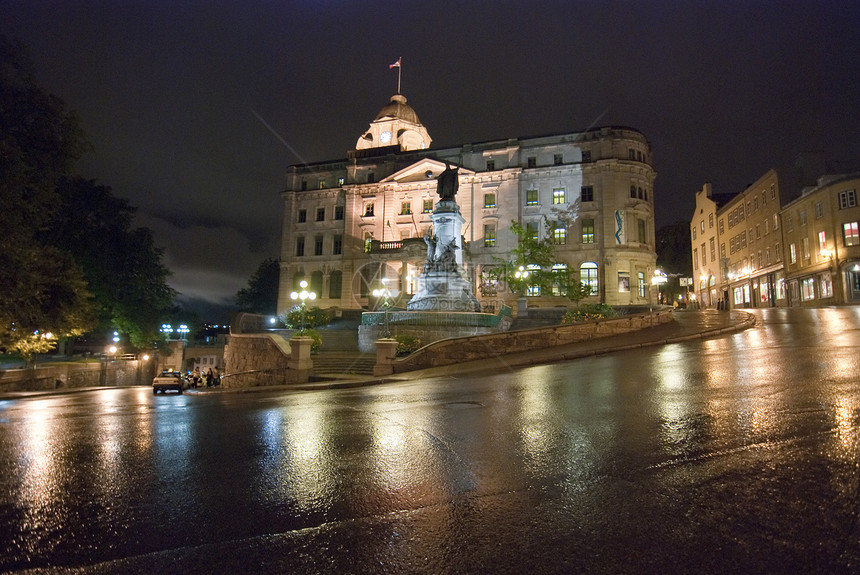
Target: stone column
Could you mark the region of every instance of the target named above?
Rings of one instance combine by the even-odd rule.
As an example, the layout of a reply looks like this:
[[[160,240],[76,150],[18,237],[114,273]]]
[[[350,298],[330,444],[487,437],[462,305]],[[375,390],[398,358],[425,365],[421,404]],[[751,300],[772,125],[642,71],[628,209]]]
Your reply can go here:
[[[297,372],[298,377],[293,381],[300,382],[307,382],[313,368],[313,362],[311,358],[311,346],[313,342],[312,338],[300,336],[297,336],[290,339],[290,347],[291,355],[288,364],[289,369]]]
[[[385,338],[376,340],[376,348],[377,352],[376,363],[373,372],[374,376],[389,375],[393,374],[393,362],[396,356],[397,340],[389,338]]]

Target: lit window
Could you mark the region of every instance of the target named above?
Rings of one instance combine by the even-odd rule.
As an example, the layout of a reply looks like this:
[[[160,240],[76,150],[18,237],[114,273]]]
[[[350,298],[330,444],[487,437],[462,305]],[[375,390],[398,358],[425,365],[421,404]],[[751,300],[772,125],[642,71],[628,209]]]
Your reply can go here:
[[[860,235],[858,232],[858,222],[843,223],[843,242],[845,247],[860,245]]]
[[[423,201],[423,213],[431,213],[433,210],[433,200],[431,199],[426,199],[424,200]]]
[[[538,205],[538,189],[530,189],[526,191],[526,205]]]
[[[623,293],[630,291],[630,278],[628,272],[618,272],[618,291]]]
[[[370,217],[374,216],[374,205],[372,202],[368,202],[370,203],[365,204],[364,217]]]
[[[325,179],[319,179],[318,184],[318,189],[325,189],[326,185],[326,183]]]
[[[484,247],[494,247],[496,243],[496,230],[495,225],[491,224],[484,224]]]
[[[585,262],[580,267],[580,281],[588,290],[590,294],[597,294],[599,286],[598,283],[598,268],[596,263],[592,262]]]
[[[789,248],[790,254],[790,263],[793,264],[797,262],[797,252],[796,245],[795,243],[791,243]]]
[[[826,236],[826,232],[821,230],[818,234],[818,244],[819,250],[823,250],[827,247]]]
[[[642,272],[638,272],[637,276],[638,286],[638,297],[642,298],[646,297],[646,291],[645,274]]]
[[[565,204],[565,189],[561,188],[557,188],[553,190],[553,204]]]
[[[338,186],[343,186],[345,182],[345,178],[343,177],[339,177],[338,176],[337,181]]]
[[[801,282],[801,300],[806,301],[812,300],[815,298],[814,291],[814,278],[804,278]]]
[[[484,208],[492,208],[496,207],[496,193],[484,193]]]
[[[412,213],[411,206],[411,202],[409,201],[403,201],[405,202],[401,202],[401,206],[400,215],[409,215]]]
[[[829,298],[833,296],[832,277],[830,272],[824,272],[818,276],[819,278],[819,296],[822,298]]]
[[[583,244],[593,244],[595,241],[594,219],[583,219],[582,222],[582,240],[581,240]]]
[[[552,295],[557,296],[566,296],[568,292],[569,282],[569,274],[567,264],[553,264],[552,269],[553,278],[552,291]]]
[[[562,245],[566,243],[566,228],[562,226],[563,227],[556,227],[553,231],[553,243],[557,245]]]
[[[539,230],[537,222],[527,222],[526,227],[526,237],[533,240],[538,240],[539,236]]]

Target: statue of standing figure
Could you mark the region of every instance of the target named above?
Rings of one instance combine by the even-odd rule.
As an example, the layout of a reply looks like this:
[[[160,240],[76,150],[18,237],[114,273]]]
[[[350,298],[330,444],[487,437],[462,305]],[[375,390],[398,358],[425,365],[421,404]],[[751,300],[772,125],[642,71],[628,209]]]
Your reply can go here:
[[[454,198],[457,192],[459,184],[458,177],[458,172],[459,168],[455,169],[451,169],[450,164],[446,161],[446,169],[440,175],[437,180],[437,192],[442,201],[455,201]]]

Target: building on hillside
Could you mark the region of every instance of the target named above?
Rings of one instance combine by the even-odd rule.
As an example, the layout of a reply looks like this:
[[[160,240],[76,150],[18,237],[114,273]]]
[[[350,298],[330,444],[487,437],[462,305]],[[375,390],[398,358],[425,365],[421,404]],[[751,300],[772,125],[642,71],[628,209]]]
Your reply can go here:
[[[820,178],[816,186],[804,189],[801,196],[784,207],[781,215],[785,269],[789,305],[811,307],[826,305],[860,303],[860,213],[857,192],[860,187],[860,172],[844,175],[831,175]]]
[[[656,266],[654,227],[654,172],[650,145],[644,135],[634,129],[614,126],[528,138],[518,137],[432,149],[430,135],[402,94],[396,94],[376,117],[344,159],[289,166],[282,196],[284,203],[278,314],[295,305],[289,294],[305,279],[317,297],[315,304],[323,308],[364,309],[374,306],[372,292],[385,281],[401,306],[415,293],[427,250],[424,238],[431,230],[430,216],[437,200],[436,180],[449,164],[459,172],[459,189],[456,196],[463,218],[464,266],[483,310],[495,311],[519,296],[490,279],[488,269],[510,259],[518,238],[510,230],[512,220],[557,244],[555,268],[590,286],[593,294],[584,301],[621,306],[656,304],[656,292],[649,283]],[[565,282],[560,282],[547,294],[532,286],[525,294],[531,306],[568,305]]]

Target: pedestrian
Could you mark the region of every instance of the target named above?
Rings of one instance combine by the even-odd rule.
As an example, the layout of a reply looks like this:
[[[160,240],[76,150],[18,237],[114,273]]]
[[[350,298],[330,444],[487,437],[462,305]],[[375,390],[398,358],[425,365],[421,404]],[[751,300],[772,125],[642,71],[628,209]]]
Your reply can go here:
[[[208,387],[212,387],[214,382],[214,376],[211,368],[210,367],[207,371],[205,378],[206,380],[206,386]]]
[[[216,365],[215,369],[214,374],[214,384],[215,386],[219,386],[221,382],[220,370]]]

